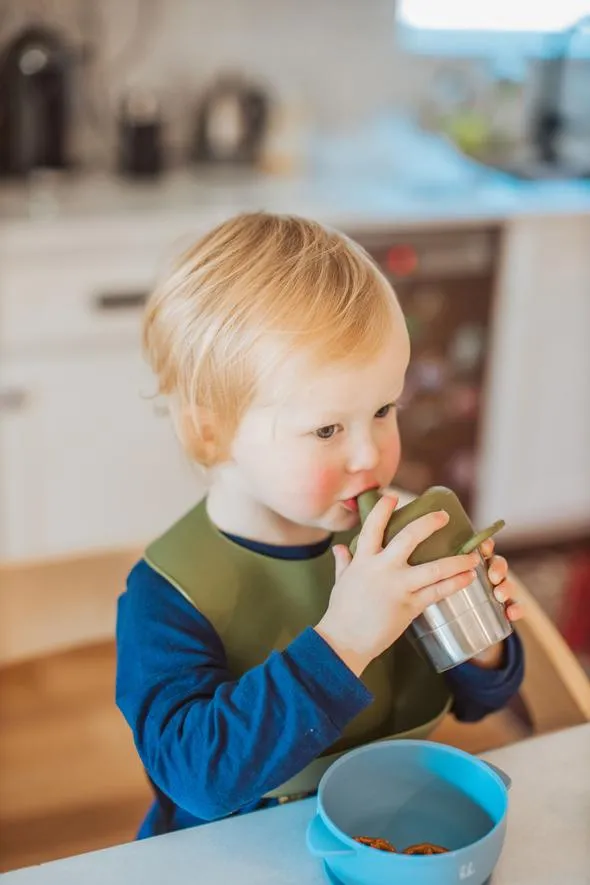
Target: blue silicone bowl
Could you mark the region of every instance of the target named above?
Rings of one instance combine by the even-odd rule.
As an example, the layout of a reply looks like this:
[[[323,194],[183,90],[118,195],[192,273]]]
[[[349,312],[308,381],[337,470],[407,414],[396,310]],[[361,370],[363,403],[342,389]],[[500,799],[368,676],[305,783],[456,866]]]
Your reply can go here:
[[[307,845],[311,853],[324,861],[331,879],[347,885],[484,885],[497,863],[504,843],[510,779],[504,772],[469,754],[446,745],[416,740],[390,740],[367,745],[342,756],[323,776],[318,788],[317,811],[307,830]],[[428,856],[404,855],[403,850],[411,845],[424,842],[436,843],[448,849],[448,853]],[[355,842],[354,836],[382,837],[389,840],[400,853],[387,853]]]

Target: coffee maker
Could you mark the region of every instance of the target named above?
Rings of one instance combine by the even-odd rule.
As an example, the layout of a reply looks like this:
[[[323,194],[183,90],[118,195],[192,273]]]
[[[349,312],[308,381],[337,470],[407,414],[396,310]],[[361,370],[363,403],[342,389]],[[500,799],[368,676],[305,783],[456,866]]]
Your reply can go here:
[[[38,26],[29,26],[19,33],[0,51],[0,177],[23,176],[38,168],[64,169],[69,166],[68,148],[69,118],[70,114],[69,99],[71,56],[60,36],[50,29]]]

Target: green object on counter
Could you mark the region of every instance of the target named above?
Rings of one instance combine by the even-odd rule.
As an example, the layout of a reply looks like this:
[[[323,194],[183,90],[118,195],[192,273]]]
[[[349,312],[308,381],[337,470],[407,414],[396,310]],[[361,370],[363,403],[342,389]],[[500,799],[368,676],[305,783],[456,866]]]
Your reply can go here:
[[[491,127],[489,122],[483,114],[475,110],[463,110],[458,112],[453,116],[444,121],[443,130],[453,141],[459,149],[469,156],[479,156],[483,154],[490,138],[491,132]]]
[[[405,527],[420,517],[432,512],[445,511],[449,514],[449,522],[418,545],[408,560],[411,565],[416,565],[457,554],[470,552],[502,528],[506,523],[500,519],[484,530],[475,532],[470,520],[456,494],[451,490],[442,486],[433,486],[408,504],[394,511],[390,519],[384,535],[383,547]],[[362,524],[381,496],[377,490],[370,490],[358,497],[358,504]],[[358,534],[353,540],[349,548],[353,554],[356,549]]]

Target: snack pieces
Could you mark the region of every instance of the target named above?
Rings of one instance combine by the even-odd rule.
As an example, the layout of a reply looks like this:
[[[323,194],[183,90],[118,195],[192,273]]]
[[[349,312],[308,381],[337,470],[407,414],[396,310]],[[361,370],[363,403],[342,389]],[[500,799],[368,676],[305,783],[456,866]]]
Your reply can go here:
[[[426,856],[447,853],[448,849],[433,843],[425,842],[415,844],[407,847],[402,853],[407,855],[422,856]],[[382,838],[361,836],[358,836],[353,838],[361,844],[379,850],[391,853],[398,853],[396,848],[387,840]]]
[[[435,844],[425,842],[427,843],[419,843],[406,848],[403,853],[409,855],[421,855],[423,856],[447,853],[448,849]]]
[[[396,848],[386,839],[361,836],[355,837],[354,838],[358,843],[383,851],[393,853],[397,853]]]

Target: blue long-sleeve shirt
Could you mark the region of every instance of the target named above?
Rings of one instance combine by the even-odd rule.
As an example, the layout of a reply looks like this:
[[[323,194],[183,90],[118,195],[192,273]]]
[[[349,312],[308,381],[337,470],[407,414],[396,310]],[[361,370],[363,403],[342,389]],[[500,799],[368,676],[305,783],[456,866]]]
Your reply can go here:
[[[312,628],[305,629],[283,652],[273,652],[266,661],[235,680],[228,671],[223,644],[208,620],[166,580],[143,560],[129,574],[126,591],[118,600],[116,701],[132,730],[137,749],[157,798],[138,833],[139,839],[271,805],[277,800],[259,798],[297,773],[339,738],[345,726],[371,702],[372,697],[363,684]],[[515,633],[506,642],[501,669],[489,670],[467,663],[445,674],[453,694],[453,713],[461,721],[475,721],[504,706],[520,686],[524,670],[522,646]],[[308,547],[277,548],[231,538],[262,553],[283,558],[306,558],[323,553],[330,541]]]

